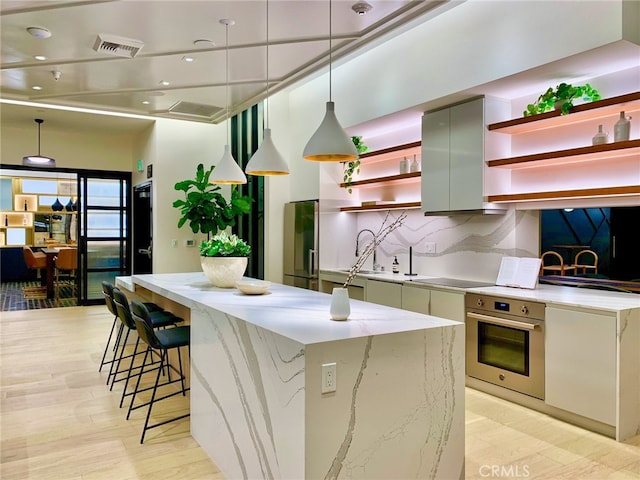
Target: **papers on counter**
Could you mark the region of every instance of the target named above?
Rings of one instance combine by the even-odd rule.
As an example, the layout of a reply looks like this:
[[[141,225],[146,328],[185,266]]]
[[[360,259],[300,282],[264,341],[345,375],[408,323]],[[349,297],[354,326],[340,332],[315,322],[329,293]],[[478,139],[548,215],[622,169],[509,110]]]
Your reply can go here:
[[[495,285],[522,288],[535,289],[537,284],[541,263],[541,258],[519,257],[503,257],[497,279]]]

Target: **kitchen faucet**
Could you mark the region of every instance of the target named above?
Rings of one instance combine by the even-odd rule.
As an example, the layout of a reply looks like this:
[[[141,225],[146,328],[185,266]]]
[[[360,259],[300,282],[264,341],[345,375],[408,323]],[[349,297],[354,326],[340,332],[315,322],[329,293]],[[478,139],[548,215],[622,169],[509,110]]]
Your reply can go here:
[[[375,244],[376,239],[376,235],[372,230],[368,229],[363,229],[358,232],[356,239],[356,245],[355,256],[358,257],[359,255],[359,239],[361,234],[367,232],[371,234],[373,238],[372,242]],[[374,245],[373,251],[373,271],[379,271],[381,267],[377,262],[377,257],[376,248]]]

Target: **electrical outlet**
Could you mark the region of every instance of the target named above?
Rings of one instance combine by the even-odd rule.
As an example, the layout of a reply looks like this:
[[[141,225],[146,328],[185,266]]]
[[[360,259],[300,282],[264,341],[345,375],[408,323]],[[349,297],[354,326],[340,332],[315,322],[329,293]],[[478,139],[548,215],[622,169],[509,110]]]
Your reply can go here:
[[[321,393],[328,393],[336,391],[337,378],[336,377],[336,363],[322,364]]]
[[[171,242],[171,247],[173,248],[177,248],[178,243],[177,239],[172,239]]]
[[[436,253],[436,243],[434,242],[426,242],[426,247],[425,249],[426,253]]]

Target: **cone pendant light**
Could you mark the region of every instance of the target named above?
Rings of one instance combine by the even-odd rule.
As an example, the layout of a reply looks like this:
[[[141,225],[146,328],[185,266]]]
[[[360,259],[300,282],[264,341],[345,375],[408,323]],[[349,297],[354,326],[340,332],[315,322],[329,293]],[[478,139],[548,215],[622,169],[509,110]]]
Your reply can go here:
[[[331,0],[329,0],[329,100],[326,104],[326,111],[324,119],[305,147],[303,153],[304,160],[319,161],[345,162],[354,160],[358,158],[358,152],[355,146],[340,124],[335,114],[335,107],[334,103],[331,99],[332,93],[332,59]]]
[[[229,48],[228,35],[228,30],[229,26],[234,25],[236,21],[229,19],[222,19],[218,21],[226,27],[226,48],[225,52],[226,58],[226,92],[227,134],[227,143],[224,148],[224,153],[221,159],[214,169],[209,182],[216,184],[243,184],[247,182],[246,176],[233,157],[230,150],[229,117],[229,82],[228,78],[229,70],[228,52]]]
[[[22,164],[26,166],[51,167],[56,167],[55,159],[41,155],[40,150],[40,130],[41,124],[45,121],[42,119],[34,119],[38,126],[38,155],[24,156]]]
[[[257,151],[252,156],[245,169],[246,174],[267,176],[278,175],[289,175],[288,165],[273,143],[269,126],[269,14],[269,1],[267,0],[266,5],[266,60],[267,96],[265,101],[266,125],[263,136],[263,140]]]

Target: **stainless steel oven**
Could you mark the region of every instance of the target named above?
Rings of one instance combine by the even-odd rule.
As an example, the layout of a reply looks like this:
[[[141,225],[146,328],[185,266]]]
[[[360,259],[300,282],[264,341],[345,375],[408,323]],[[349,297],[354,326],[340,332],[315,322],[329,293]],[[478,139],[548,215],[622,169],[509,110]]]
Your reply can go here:
[[[544,320],[545,304],[472,293],[467,293],[465,297],[466,315],[466,375],[544,400]]]

